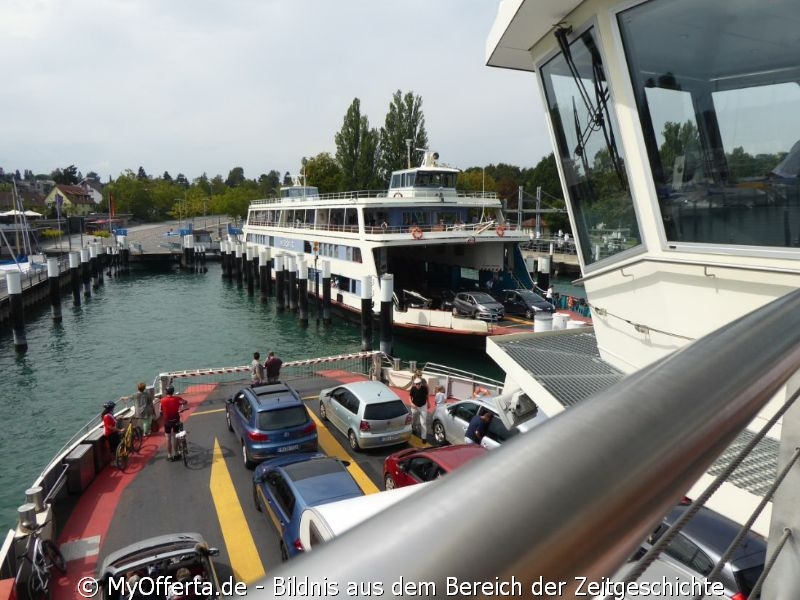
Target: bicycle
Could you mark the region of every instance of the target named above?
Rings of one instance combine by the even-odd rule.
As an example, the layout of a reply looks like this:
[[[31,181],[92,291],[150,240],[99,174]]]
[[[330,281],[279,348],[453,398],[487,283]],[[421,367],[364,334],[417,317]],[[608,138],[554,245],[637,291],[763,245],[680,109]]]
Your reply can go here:
[[[175,435],[175,446],[176,450],[182,457],[183,462],[186,467],[188,467],[188,448],[187,433],[182,423],[180,425],[180,429]]]
[[[115,461],[117,468],[124,472],[128,465],[129,457],[132,452],[139,453],[143,442],[143,432],[142,428],[133,424],[137,417],[132,417],[125,428],[116,450]]]
[[[29,600],[50,599],[50,570],[53,566],[62,574],[66,574],[66,562],[62,553],[52,540],[41,538],[41,531],[46,523],[41,525],[33,526],[29,535],[26,551],[19,559],[30,563],[30,573],[25,587]],[[21,584],[24,578],[23,563],[19,564],[15,580],[15,585],[18,591],[22,590]]]

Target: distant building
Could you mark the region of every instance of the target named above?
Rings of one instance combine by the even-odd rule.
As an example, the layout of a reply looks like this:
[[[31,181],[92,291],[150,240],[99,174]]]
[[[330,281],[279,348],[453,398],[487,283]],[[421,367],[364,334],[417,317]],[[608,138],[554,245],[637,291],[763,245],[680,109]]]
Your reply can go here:
[[[50,192],[45,199],[46,206],[55,214],[56,199],[58,195],[62,198],[61,211],[61,216],[84,216],[95,211],[97,205],[94,200],[92,195],[85,187],[78,185],[71,185],[57,184]]]
[[[99,205],[103,199],[102,191],[103,187],[102,183],[94,180],[83,178],[78,185],[84,188],[85,191],[89,194],[96,205]]]

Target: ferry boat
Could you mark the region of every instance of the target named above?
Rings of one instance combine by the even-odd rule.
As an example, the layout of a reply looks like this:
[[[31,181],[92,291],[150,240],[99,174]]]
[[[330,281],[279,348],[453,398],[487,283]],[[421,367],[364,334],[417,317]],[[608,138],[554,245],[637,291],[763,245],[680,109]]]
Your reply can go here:
[[[425,151],[421,166],[393,172],[387,192],[361,191],[320,194],[317,187],[300,184],[281,188],[280,197],[251,202],[243,231],[244,242],[258,249],[268,248],[273,258],[282,254],[303,258],[308,265],[310,282],[321,276],[322,261],[329,265],[333,289],[332,307],[343,314],[358,317],[361,311],[362,289],[366,282],[374,306],[380,306],[381,275],[392,274],[395,301],[393,319],[395,332],[408,335],[436,335],[482,346],[487,335],[508,332],[513,325],[459,317],[447,301],[458,290],[532,288],[533,284],[518,244],[529,238],[517,225],[506,222],[501,201],[495,193],[462,193],[455,188],[459,169],[440,164],[438,152]]]

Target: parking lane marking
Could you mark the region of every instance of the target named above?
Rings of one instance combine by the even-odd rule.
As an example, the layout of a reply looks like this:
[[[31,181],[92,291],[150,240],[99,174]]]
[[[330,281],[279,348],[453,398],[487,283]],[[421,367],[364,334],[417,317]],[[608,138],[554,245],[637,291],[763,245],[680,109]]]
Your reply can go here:
[[[319,445],[326,454],[350,463],[347,468],[365,494],[372,494],[380,490],[355,461],[336,440],[324,424],[313,412],[309,411],[310,415],[317,425],[318,439]]]
[[[226,410],[223,408],[220,408],[216,409],[211,409],[200,411],[193,412],[193,415],[203,415],[215,413],[223,412]]]
[[[227,548],[230,565],[237,580],[249,584],[265,577],[265,571],[257,550],[227,467],[218,441],[215,437],[209,485],[223,537]]]

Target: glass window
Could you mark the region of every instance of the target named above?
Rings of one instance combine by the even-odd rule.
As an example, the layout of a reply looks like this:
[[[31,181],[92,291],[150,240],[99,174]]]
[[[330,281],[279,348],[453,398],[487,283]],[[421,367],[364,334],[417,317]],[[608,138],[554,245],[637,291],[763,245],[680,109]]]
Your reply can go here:
[[[436,474],[438,466],[429,459],[424,457],[415,457],[408,462],[407,467],[407,473],[419,481],[424,482],[428,481],[434,478]]]
[[[567,187],[567,194],[577,226],[577,234],[584,260],[587,265],[604,259],[640,244],[639,230],[622,157],[618,152],[616,141],[616,118],[611,108],[611,99],[599,50],[594,38],[594,30],[590,28],[571,43],[562,36],[567,56],[562,52],[541,68],[542,80],[558,148],[558,154]]]
[[[364,419],[369,420],[387,420],[396,418],[408,414],[408,410],[401,400],[394,400],[392,401],[369,404],[365,407],[364,414]]]
[[[766,11],[763,4],[754,0],[732,3],[726,0],[706,0],[700,5],[691,0],[653,1],[622,11],[618,17],[665,232],[668,241],[725,245],[800,247],[800,195],[797,190],[800,166],[800,79],[800,40],[792,23],[796,19],[797,3],[790,0],[774,0]]]
[[[258,428],[262,430],[271,430],[295,427],[303,424],[307,422],[308,418],[306,410],[304,406],[295,406],[286,408],[264,411],[258,413]]]

